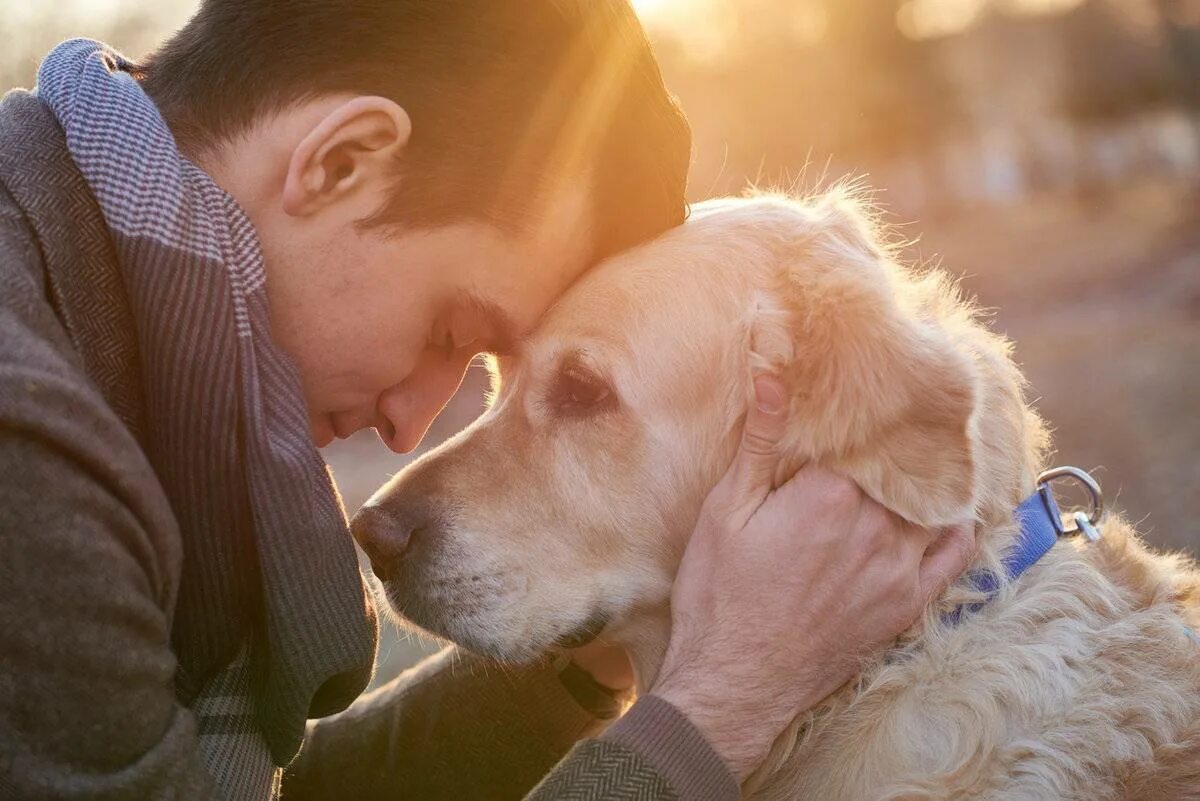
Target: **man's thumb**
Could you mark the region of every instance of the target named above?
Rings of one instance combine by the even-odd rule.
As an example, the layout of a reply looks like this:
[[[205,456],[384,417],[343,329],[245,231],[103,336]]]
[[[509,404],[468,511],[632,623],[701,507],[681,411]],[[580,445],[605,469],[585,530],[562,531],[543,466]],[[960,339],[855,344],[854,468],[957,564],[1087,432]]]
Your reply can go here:
[[[734,488],[740,500],[760,500],[773,489],[774,476],[779,458],[779,445],[786,431],[788,405],[785,386],[776,376],[761,373],[754,378],[754,402],[748,411],[740,447],[733,468]]]

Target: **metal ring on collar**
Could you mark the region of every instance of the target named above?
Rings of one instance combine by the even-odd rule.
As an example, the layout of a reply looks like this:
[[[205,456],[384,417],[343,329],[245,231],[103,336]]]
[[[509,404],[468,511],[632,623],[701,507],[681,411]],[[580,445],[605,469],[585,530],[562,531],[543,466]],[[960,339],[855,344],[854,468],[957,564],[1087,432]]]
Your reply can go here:
[[[1067,536],[1082,532],[1090,534],[1087,529],[1089,525],[1093,531],[1103,518],[1105,513],[1103,496],[1099,483],[1086,471],[1069,465],[1048,470],[1038,476],[1037,481],[1038,486],[1047,485],[1058,479],[1068,478],[1083,486],[1090,493],[1092,507],[1087,519],[1088,526],[1084,526],[1082,520],[1076,520],[1076,527],[1068,530],[1064,530],[1063,534]]]

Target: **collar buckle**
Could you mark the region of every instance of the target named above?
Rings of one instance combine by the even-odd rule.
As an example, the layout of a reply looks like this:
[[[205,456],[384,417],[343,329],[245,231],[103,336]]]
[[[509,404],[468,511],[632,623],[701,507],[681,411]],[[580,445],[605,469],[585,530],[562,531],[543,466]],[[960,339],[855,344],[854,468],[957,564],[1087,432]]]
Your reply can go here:
[[[1087,471],[1071,466],[1064,466],[1047,470],[1038,476],[1037,485],[1059,536],[1070,536],[1082,533],[1089,542],[1097,542],[1101,537],[1098,527],[1105,515],[1104,498],[1099,484]],[[1065,528],[1062,523],[1057,504],[1053,498],[1052,483],[1062,479],[1069,479],[1081,486],[1088,492],[1091,502],[1090,513],[1075,512],[1072,517],[1075,527]]]

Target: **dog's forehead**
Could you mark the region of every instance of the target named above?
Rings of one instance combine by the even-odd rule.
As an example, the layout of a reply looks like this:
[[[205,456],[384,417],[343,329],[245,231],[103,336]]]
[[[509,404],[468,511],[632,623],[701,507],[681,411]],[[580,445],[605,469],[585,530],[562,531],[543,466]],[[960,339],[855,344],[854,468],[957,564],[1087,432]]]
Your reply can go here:
[[[562,298],[545,321],[546,328],[559,334],[575,331],[621,331],[632,325],[674,325],[680,318],[693,319],[698,313],[726,313],[743,306],[768,269],[771,261],[762,232],[773,223],[763,202],[740,199],[725,199],[699,204],[687,222],[652,241],[598,264]]]

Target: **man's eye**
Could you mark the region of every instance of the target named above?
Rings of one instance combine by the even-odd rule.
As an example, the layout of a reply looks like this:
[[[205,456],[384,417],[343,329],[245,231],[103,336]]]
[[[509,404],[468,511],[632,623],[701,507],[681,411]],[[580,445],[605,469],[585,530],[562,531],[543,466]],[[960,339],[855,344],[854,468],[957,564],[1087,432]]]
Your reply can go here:
[[[560,372],[552,392],[552,405],[560,414],[580,416],[606,410],[615,406],[616,400],[611,388],[603,379],[591,372],[578,367],[567,367]]]
[[[482,350],[484,345],[479,336],[466,327],[459,329],[452,324],[445,324],[439,323],[434,325],[427,340],[427,348],[442,352],[447,362],[451,361],[465,349],[470,348],[477,348]]]
[[[428,347],[435,350],[441,351],[447,361],[451,361],[459,349],[471,343],[469,342],[461,346],[456,343],[452,330],[447,329],[445,332],[432,332],[428,341]]]
[[[446,336],[439,336],[435,334],[431,334],[427,340],[427,349],[442,353],[448,362],[454,354],[454,345],[452,337]]]

